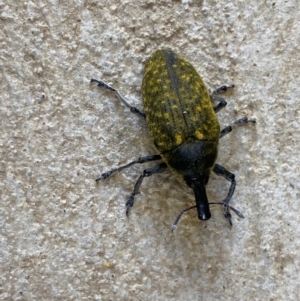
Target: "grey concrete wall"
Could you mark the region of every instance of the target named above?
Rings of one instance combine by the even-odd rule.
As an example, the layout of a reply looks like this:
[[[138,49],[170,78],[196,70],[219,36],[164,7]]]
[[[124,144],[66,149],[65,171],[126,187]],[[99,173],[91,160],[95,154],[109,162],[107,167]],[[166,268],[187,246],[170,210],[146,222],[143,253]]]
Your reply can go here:
[[[16,2],[0,1],[1,131],[0,193],[0,300],[266,300],[296,300],[300,294],[299,275],[300,216],[299,185],[299,134],[300,12],[299,1],[197,1],[193,0],[171,1],[38,1]],[[90,78],[102,79],[117,88],[131,104],[142,110],[141,89],[142,74],[145,61],[154,50],[163,47],[172,48],[192,63],[199,72],[210,90],[224,83],[235,83],[236,89],[226,95],[228,106],[218,114],[222,127],[243,116],[256,117],[257,125],[238,128],[221,140],[218,161],[236,175],[237,187],[231,204],[243,212],[245,219],[240,221],[233,216],[234,227],[230,229],[219,207],[211,207],[213,217],[208,222],[199,222],[195,211],[188,212],[182,219],[176,232],[171,233],[171,225],[181,210],[194,204],[193,193],[178,176],[169,171],[145,180],[129,219],[125,215],[125,203],[144,166],[136,166],[97,185],[94,180],[103,172],[141,156],[156,153],[150,140],[146,123],[130,113],[113,95],[90,84]],[[229,182],[212,174],[207,190],[210,201],[219,201],[227,195]]]

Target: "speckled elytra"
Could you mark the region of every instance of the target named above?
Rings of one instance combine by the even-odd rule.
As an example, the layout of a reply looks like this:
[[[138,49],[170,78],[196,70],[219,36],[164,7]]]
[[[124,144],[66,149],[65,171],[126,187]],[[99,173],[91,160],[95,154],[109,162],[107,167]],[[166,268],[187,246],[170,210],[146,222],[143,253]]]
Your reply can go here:
[[[234,87],[233,85],[224,85],[209,93],[202,79],[193,66],[171,50],[166,49],[155,51],[146,62],[142,85],[142,94],[145,114],[134,107],[130,106],[117,90],[103,82],[94,79],[90,80],[100,87],[114,92],[119,99],[134,113],[146,120],[149,127],[150,136],[159,154],[139,158],[127,164],[111,170],[101,175],[95,182],[103,180],[118,172],[135,164],[159,160],[163,161],[153,167],[145,169],[143,173],[136,182],[133,192],[126,203],[126,215],[133,205],[135,196],[139,193],[140,186],[144,178],[165,171],[168,167],[182,176],[187,185],[194,191],[196,203],[197,204],[182,211],[172,226],[173,230],[177,227],[178,222],[183,213],[193,208],[197,208],[199,220],[208,220],[211,216],[209,204],[219,204],[224,206],[224,215],[232,226],[230,209],[243,219],[243,214],[229,205],[236,186],[235,176],[223,167],[215,163],[218,152],[219,139],[233,130],[233,126],[256,122],[255,120],[244,117],[234,122],[220,131],[220,128],[216,113],[227,105],[226,101],[217,95]],[[227,197],[222,202],[207,202],[206,187],[211,171],[227,179],[231,184]],[[218,101],[217,105],[213,106],[212,101]]]

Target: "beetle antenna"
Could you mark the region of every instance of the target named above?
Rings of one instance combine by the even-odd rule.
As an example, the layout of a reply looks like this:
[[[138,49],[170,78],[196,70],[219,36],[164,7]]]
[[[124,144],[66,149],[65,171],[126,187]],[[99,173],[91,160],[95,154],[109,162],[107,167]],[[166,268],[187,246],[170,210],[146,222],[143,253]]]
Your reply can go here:
[[[221,205],[233,211],[239,218],[243,219],[244,217],[244,216],[240,211],[233,207],[223,202],[212,202],[208,204],[213,205]]]
[[[239,218],[243,219],[244,217],[244,216],[240,211],[229,205],[223,202],[212,202],[208,204],[211,205],[221,205],[233,211]],[[174,222],[172,226],[172,232],[174,232],[177,228],[179,221],[184,213],[192,209],[197,208],[197,206],[195,205],[190,207],[189,207],[181,211],[181,212],[178,216]]]
[[[176,219],[172,226],[172,231],[173,233],[176,229],[179,221],[183,214],[191,209],[196,208],[198,207],[195,205],[193,206],[192,206],[181,211],[181,212]]]

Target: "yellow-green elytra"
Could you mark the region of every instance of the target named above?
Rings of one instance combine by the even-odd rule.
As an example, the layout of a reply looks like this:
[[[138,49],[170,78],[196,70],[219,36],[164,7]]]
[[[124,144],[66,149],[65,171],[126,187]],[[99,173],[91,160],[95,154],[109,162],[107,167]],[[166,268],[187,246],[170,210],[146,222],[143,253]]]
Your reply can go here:
[[[244,117],[232,123],[221,131],[217,118],[216,113],[226,106],[226,101],[217,95],[235,86],[231,85],[219,87],[210,94],[198,73],[193,66],[171,50],[165,49],[155,51],[145,63],[142,87],[142,95],[145,114],[134,107],[130,106],[117,90],[102,81],[91,79],[101,88],[114,92],[119,99],[134,113],[146,120],[148,125],[151,138],[159,154],[141,157],[125,165],[113,169],[103,174],[96,181],[98,182],[107,178],[115,173],[123,170],[135,164],[161,160],[162,162],[150,168],[145,169],[137,181],[130,197],[126,203],[126,214],[133,205],[135,196],[139,193],[140,186],[144,178],[165,171],[168,167],[180,174],[188,186],[194,190],[196,205],[183,210],[173,225],[174,230],[182,214],[191,208],[197,208],[199,220],[208,220],[211,216],[209,204],[219,204],[224,206],[224,215],[232,226],[230,209],[242,218],[243,216],[239,211],[229,205],[236,186],[235,176],[219,164],[215,163],[218,152],[219,139],[231,131],[234,126],[249,123],[255,123],[255,120]],[[220,202],[207,202],[206,187],[211,171],[227,179],[231,184],[226,198]],[[217,105],[213,106],[212,101],[218,101]]]
[[[168,50],[156,50],[151,56],[145,64],[142,88],[142,94],[145,114],[151,137],[157,150],[162,153],[171,150],[190,139],[196,140],[215,141],[217,149],[220,132],[220,128],[215,111],[214,111],[209,93],[201,78],[192,65],[173,52]]]

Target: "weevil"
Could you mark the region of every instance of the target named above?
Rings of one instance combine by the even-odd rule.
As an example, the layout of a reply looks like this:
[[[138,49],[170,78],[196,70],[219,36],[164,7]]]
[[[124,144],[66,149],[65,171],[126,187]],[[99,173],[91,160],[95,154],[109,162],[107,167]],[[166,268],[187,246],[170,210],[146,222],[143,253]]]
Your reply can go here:
[[[142,85],[142,96],[144,107],[144,113],[134,107],[130,106],[117,90],[102,81],[92,79],[91,82],[95,83],[101,88],[114,92],[120,101],[133,113],[146,120],[150,135],[158,154],[138,158],[128,164],[115,168],[102,174],[95,182],[101,181],[135,164],[140,164],[152,161],[162,161],[153,167],[145,169],[136,182],[134,189],[126,204],[126,215],[134,204],[135,196],[139,193],[139,189],[144,178],[163,172],[168,168],[178,173],[193,191],[195,196],[196,205],[185,209],[180,213],[172,227],[173,231],[177,226],[178,222],[183,213],[196,207],[199,220],[207,220],[211,218],[210,205],[217,204],[224,206],[224,216],[232,226],[231,210],[236,213],[239,217],[243,218],[242,213],[229,205],[236,186],[235,175],[215,162],[217,158],[219,139],[231,132],[234,126],[257,122],[253,119],[242,118],[227,126],[221,131],[216,113],[226,106],[227,102],[218,95],[234,87],[234,85],[224,85],[209,93],[202,79],[193,66],[170,49],[156,50],[145,63]],[[209,203],[206,192],[206,187],[211,171],[218,175],[223,177],[231,183],[227,196],[223,201]],[[213,107],[213,101],[218,103]]]

